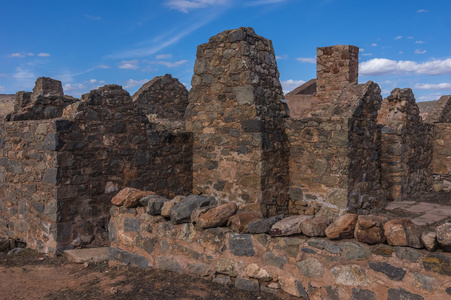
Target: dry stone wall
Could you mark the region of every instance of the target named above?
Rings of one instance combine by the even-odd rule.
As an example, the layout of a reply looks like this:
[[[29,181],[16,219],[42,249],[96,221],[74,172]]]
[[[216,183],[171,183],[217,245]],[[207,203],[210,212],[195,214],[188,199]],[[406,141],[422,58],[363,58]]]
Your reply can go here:
[[[177,78],[173,78],[169,73],[163,76],[157,76],[142,86],[132,97],[135,106],[137,107],[147,115],[154,115],[158,118],[171,120],[175,121],[179,121],[183,120],[186,108],[188,104],[188,92],[185,86],[179,82]]]
[[[128,92],[116,85],[107,85],[82,96],[81,100],[65,108],[62,118],[45,121],[23,121],[5,122],[1,134],[1,180],[2,185],[0,197],[1,230],[2,234],[16,237],[28,243],[29,247],[44,252],[54,252],[58,250],[83,244],[98,245],[107,244],[107,222],[109,218],[110,201],[119,189],[128,186],[153,191],[166,196],[191,193],[192,185],[192,135],[165,124],[162,120],[151,122],[134,103]]]
[[[55,120],[46,120],[44,121],[23,121],[2,123],[0,131],[0,235],[9,236],[26,241],[29,247],[44,252],[55,250],[59,242],[64,239],[64,225],[58,224],[60,220],[60,207],[57,200],[59,179],[57,172],[58,159],[57,152],[59,145],[57,132],[60,125]]]
[[[440,247],[447,251],[450,241],[445,232],[451,225],[447,223],[436,228],[435,232],[421,232],[421,228],[412,224],[408,219],[389,220],[380,216],[360,216],[348,214],[332,221],[324,217],[295,216],[289,217],[281,216],[264,219],[257,216],[250,218],[249,212],[235,212],[228,209],[231,203],[216,207],[213,200],[202,196],[189,196],[184,198],[160,199],[151,196],[140,199],[139,203],[145,205],[134,208],[114,205],[111,210],[110,231],[110,265],[126,264],[143,268],[161,269],[206,278],[218,283],[252,291],[263,291],[281,296],[285,293],[306,299],[446,299],[451,293],[450,275],[451,256],[444,252],[434,252],[438,242],[427,237],[437,235]],[[224,219],[229,221],[228,226],[207,222]],[[249,220],[242,226],[235,226],[238,219]],[[163,208],[155,209],[159,201],[163,202]],[[172,209],[166,210],[168,203],[174,203]],[[421,250],[424,242],[429,251]],[[188,215],[188,218],[180,219],[181,214]]]
[[[41,77],[37,79],[33,92],[25,92],[23,91],[17,92],[15,96],[14,111],[6,116],[6,120],[10,121],[27,120],[51,119],[61,117],[64,108],[73,103],[79,101],[79,100],[72,97],[64,95],[62,86],[60,81],[45,77]]]
[[[382,142],[381,155],[382,187],[386,193],[387,198],[392,200],[400,197],[429,189],[431,184],[432,132],[432,127],[428,124],[424,124],[422,120],[411,89],[396,89],[392,91],[390,96],[383,100],[381,108],[378,112],[378,122],[383,125],[381,136]]]
[[[451,121],[451,95],[446,95],[444,96],[443,96],[436,102],[432,108],[428,113],[424,121],[429,124],[438,123],[450,123]]]
[[[433,190],[438,191],[451,191],[451,123],[435,123],[433,130],[433,143],[432,166],[432,171],[434,183]]]
[[[343,117],[327,118],[319,118],[291,119],[287,121],[287,133],[290,144],[290,214],[311,214],[316,213],[330,215],[342,214],[346,211],[368,212],[384,205],[384,200],[380,192],[379,177],[378,149],[379,145],[378,127],[374,111],[380,104],[381,99],[379,86],[371,81],[364,85],[351,85],[344,89],[342,96],[347,101],[355,104],[352,109],[348,107]]]
[[[286,190],[288,182],[288,147],[286,138],[283,132],[285,111],[281,100],[283,96],[274,52],[271,41],[259,36],[250,28],[242,28],[223,32],[211,38],[209,42],[198,47],[197,56],[189,99],[189,104],[186,114],[186,129],[193,132],[194,141],[193,154],[193,187],[200,193],[215,195],[224,201],[234,201],[242,205],[248,205],[250,209],[272,215],[287,211]]]

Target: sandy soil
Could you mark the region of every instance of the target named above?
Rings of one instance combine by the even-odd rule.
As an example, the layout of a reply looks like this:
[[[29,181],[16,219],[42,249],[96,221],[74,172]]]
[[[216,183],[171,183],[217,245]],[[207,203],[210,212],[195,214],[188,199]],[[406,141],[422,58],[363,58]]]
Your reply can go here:
[[[128,267],[110,268],[107,263],[102,263],[87,265],[70,263],[62,256],[50,257],[28,250],[19,254],[8,256],[4,253],[0,253],[0,299],[129,299],[210,299],[214,300],[227,299],[299,299],[286,295],[277,296],[264,293],[252,293],[224,286],[202,279],[165,271],[153,270],[144,270]]]

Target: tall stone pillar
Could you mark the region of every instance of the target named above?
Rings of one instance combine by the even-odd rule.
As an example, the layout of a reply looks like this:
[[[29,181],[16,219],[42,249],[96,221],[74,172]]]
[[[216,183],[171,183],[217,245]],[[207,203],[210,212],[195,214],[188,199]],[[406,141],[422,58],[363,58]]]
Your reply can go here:
[[[318,104],[330,104],[327,102],[332,102],[337,99],[343,89],[352,83],[358,83],[358,58],[359,48],[351,45],[334,45],[336,46],[323,47],[317,48],[317,88]]]
[[[192,88],[189,95],[189,103],[186,113],[186,122],[187,130],[192,131],[194,137],[193,160],[193,188],[201,193],[215,196],[222,201],[234,201],[255,211],[260,211],[267,216],[287,211],[286,193],[288,178],[288,149],[283,127],[283,118],[285,114],[281,100],[283,96],[274,51],[271,41],[255,34],[253,28],[241,28],[225,31],[211,38],[208,43],[199,46],[192,81]]]

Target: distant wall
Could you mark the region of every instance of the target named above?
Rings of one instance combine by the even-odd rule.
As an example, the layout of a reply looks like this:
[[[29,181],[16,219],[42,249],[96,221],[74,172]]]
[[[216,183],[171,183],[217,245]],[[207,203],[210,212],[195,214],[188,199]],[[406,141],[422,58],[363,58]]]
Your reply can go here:
[[[438,191],[451,191],[451,123],[435,123],[433,129],[434,135],[433,146],[432,167],[432,171],[434,182],[433,190]]]

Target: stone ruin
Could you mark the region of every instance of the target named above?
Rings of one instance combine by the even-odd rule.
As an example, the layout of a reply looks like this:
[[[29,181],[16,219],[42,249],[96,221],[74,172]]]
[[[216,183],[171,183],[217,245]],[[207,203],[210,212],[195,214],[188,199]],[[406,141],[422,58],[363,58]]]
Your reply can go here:
[[[190,92],[177,80],[168,75],[154,78],[132,96],[118,85],[107,85],[75,99],[64,95],[60,81],[39,77],[32,92],[17,92],[14,110],[0,126],[0,235],[14,237],[26,242],[28,247],[50,253],[80,246],[111,245],[111,259],[146,267],[150,266],[204,276],[216,271],[215,281],[234,280],[236,285],[270,291],[279,288],[293,295],[308,297],[309,290],[296,278],[318,276],[321,264],[331,263],[306,258],[300,266],[295,261],[307,253],[325,255],[333,254],[350,260],[370,258],[372,251],[362,246],[338,245],[322,240],[301,241],[297,238],[270,239],[266,234],[276,221],[325,223],[321,236],[333,217],[358,227],[355,231],[386,232],[383,217],[365,216],[377,212],[389,202],[426,191],[451,191],[451,96],[443,96],[423,120],[411,89],[395,89],[387,99],[382,99],[379,86],[373,82],[358,84],[358,47],[341,45],[317,48],[317,77],[283,97],[272,41],[257,35],[250,27],[221,32],[198,48]],[[358,265],[348,265],[349,269],[335,266],[332,276],[337,284],[349,285],[339,274],[363,272],[359,285],[368,286],[369,280]],[[236,264],[230,257],[252,257],[252,270],[235,271]],[[262,261],[278,268],[278,280],[258,274]],[[229,229],[221,227],[228,222],[219,218],[219,212],[211,209],[213,204],[230,214]],[[425,270],[433,270],[435,259],[449,266],[451,262],[441,257],[429,259]],[[191,211],[200,206],[196,214],[179,216],[181,206]],[[407,241],[397,246],[423,247],[418,237],[417,242]],[[386,241],[384,234],[375,241],[362,240],[356,232],[357,240],[373,244]],[[384,269],[383,263],[368,262],[370,269]],[[354,250],[371,253],[355,259]],[[270,231],[271,238],[282,234],[283,229]],[[247,224],[256,218],[259,223],[250,229]],[[353,226],[351,234],[338,237],[346,238],[354,236]],[[212,226],[206,215],[217,221]],[[449,276],[449,269],[437,273]],[[392,293],[408,294],[392,289]]]

